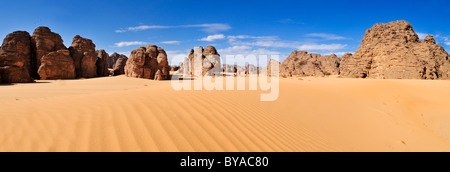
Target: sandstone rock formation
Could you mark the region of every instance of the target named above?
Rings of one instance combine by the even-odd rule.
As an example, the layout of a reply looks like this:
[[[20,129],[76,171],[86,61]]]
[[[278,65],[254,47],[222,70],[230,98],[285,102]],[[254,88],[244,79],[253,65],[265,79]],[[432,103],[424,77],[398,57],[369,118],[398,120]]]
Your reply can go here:
[[[267,67],[267,75],[270,76],[279,76],[279,72],[281,71],[279,71],[281,63],[273,59],[270,59],[270,60]],[[276,67],[277,65],[278,69],[279,70],[274,70],[276,69],[272,67]]]
[[[367,30],[359,49],[352,55],[348,54],[343,58],[341,66],[341,75],[347,77],[382,79],[447,79],[450,75],[448,54],[442,46],[438,45],[432,36],[428,35],[422,42],[415,32],[411,24],[405,21],[390,22],[392,23],[374,25],[373,28]]]
[[[116,76],[125,74],[125,65],[126,67],[127,58],[119,57],[121,58],[117,59],[116,63],[113,68],[113,70],[111,74],[114,76]]]
[[[37,75],[37,71],[41,65],[41,58],[51,52],[54,52],[60,50],[65,50],[67,49],[65,45],[64,46],[63,41],[60,35],[51,31],[48,27],[38,27],[34,32],[32,36],[32,45],[33,51],[35,54],[33,58],[34,58],[32,62],[34,72],[33,76],[36,80],[37,79],[41,78]]]
[[[129,59],[127,60],[125,68],[125,75],[129,77],[142,78],[158,80],[166,80],[170,79],[169,66],[166,52],[161,48],[154,45],[148,45],[145,47],[141,47],[137,49],[132,51]]]
[[[177,71],[182,67],[175,65],[170,65],[172,66],[168,66],[170,67],[170,71],[173,72]]]
[[[108,60],[109,56],[106,52],[105,50],[100,50],[96,51],[97,56],[97,60],[96,64],[97,68],[97,76],[101,77],[108,76],[109,76],[110,73],[108,69]]]
[[[334,54],[327,56],[322,56],[318,54],[310,54],[305,51],[295,51],[291,53],[291,54],[280,66],[280,76],[291,76],[295,75],[302,76],[316,76],[335,75],[339,75],[339,71],[340,61],[338,57]]]
[[[119,58],[121,58],[125,59],[125,62],[128,58],[128,57],[124,55],[116,53],[114,53],[110,55],[108,59],[108,68],[109,68],[113,69],[114,67],[114,66]]]
[[[185,60],[183,64],[183,68],[184,72],[182,72],[186,75],[198,76],[203,75],[208,75],[210,76],[216,73],[216,74],[222,72],[222,69],[220,55],[217,51],[215,47],[209,45],[206,49],[202,49],[204,48],[200,46],[190,51],[190,52],[188,56]]]
[[[258,74],[259,70],[260,69],[256,66],[252,64],[250,64],[246,66],[245,69],[245,74]]]
[[[38,73],[41,78],[41,79],[45,80],[50,79],[74,79],[76,78],[74,62],[68,50],[60,50],[58,51],[49,53],[49,54],[43,56],[40,61],[41,63],[39,70],[38,68]]]
[[[97,76],[97,68],[96,64],[97,60],[97,56],[95,52],[95,44],[93,44],[92,40],[84,38],[78,35],[76,35],[73,39],[72,45],[69,48],[70,53],[73,59],[74,60],[76,73],[78,78],[92,78]]]
[[[234,72],[234,74],[238,72],[238,70],[237,65],[233,65],[225,64],[223,66],[222,64],[222,69],[224,70],[221,70],[225,73],[233,74]]]
[[[24,83],[33,81],[32,76],[33,71],[31,62],[32,58],[31,41],[31,37],[29,33],[24,31],[16,31],[6,36],[0,49],[0,83]]]

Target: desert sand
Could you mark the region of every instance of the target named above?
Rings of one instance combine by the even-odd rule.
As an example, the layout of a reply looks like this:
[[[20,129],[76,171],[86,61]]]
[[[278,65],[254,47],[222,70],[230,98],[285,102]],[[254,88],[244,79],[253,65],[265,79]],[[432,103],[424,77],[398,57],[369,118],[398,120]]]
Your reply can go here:
[[[450,81],[402,80],[375,80],[332,78],[281,78],[279,100],[272,102],[260,102],[260,91],[174,91],[169,80],[161,82],[120,76],[81,80],[51,81],[40,81],[28,84],[0,85],[0,151],[200,151],[329,151],[450,151]]]

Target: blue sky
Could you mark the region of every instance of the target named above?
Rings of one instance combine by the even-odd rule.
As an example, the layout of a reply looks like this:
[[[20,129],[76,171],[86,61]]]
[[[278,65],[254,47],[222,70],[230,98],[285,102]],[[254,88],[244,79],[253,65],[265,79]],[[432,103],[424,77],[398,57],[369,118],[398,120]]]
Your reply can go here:
[[[341,55],[346,52],[354,52],[359,46],[366,30],[377,23],[384,23],[397,20],[408,20],[420,35],[433,34],[439,44],[450,50],[450,1],[446,0],[410,1],[366,1],[356,0],[326,1],[322,0],[310,1],[295,0],[290,1],[282,0],[275,1],[261,0],[257,1],[249,0],[243,1],[231,0],[221,1],[207,0],[188,1],[178,0],[154,0],[150,1],[102,0],[53,1],[47,0],[24,0],[20,1],[2,1],[0,8],[0,37],[4,38],[7,34],[17,30],[24,30],[32,33],[37,26],[47,26],[62,36],[66,45],[70,46],[73,36],[78,35],[92,39],[99,49],[105,49],[108,53],[119,52],[128,56],[130,51],[146,44],[155,44],[165,49],[171,58],[177,55],[187,55],[188,51],[196,46],[215,45],[223,57],[228,54],[279,54],[282,61],[294,50],[303,50],[323,54],[335,53]]]

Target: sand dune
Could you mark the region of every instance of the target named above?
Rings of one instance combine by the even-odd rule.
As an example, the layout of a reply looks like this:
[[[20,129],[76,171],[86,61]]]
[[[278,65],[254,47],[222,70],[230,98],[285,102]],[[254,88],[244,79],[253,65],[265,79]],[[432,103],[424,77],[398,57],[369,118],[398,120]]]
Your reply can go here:
[[[450,81],[393,80],[371,80],[328,78],[282,78],[280,85],[280,98],[274,102],[259,102],[260,91],[175,91],[171,88],[170,81],[162,82],[122,77],[108,77],[95,79],[60,81],[40,81],[32,84],[0,85],[0,151],[259,151],[450,151],[450,108],[447,104],[450,96]]]

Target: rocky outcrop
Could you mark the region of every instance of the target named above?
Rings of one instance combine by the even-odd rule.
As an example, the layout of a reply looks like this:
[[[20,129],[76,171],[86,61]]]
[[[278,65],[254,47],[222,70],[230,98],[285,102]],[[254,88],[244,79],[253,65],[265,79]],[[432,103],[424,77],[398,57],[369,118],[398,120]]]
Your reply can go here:
[[[106,52],[105,50],[100,50],[96,51],[97,56],[97,60],[96,64],[97,68],[97,76],[101,77],[108,76],[109,76],[110,73],[108,69],[108,60],[109,56]]]
[[[59,51],[48,53],[50,54],[44,55],[41,59],[41,64],[39,70],[38,68],[38,73],[41,78],[41,79],[45,80],[52,79],[74,79],[76,78],[74,62],[68,50],[59,50]]]
[[[121,58],[117,59],[116,63],[113,68],[112,75],[115,76],[121,75],[125,74],[125,68],[127,60],[127,58],[125,58],[119,57]]]
[[[387,79],[448,79],[450,74],[449,69],[449,63],[448,54],[442,46],[438,45],[432,36],[428,35],[422,42],[415,32],[411,24],[405,21],[397,21],[385,24],[375,24],[372,28],[367,30],[359,49],[352,55],[347,55],[343,57],[341,68],[341,75],[345,77],[360,78]]]
[[[245,74],[258,74],[259,70],[260,69],[256,66],[252,64],[250,64],[246,66],[245,69]]]
[[[318,54],[310,54],[305,51],[295,51],[291,53],[291,54],[280,66],[280,76],[291,76],[295,75],[300,76],[316,76],[335,75],[339,75],[339,71],[340,61],[338,57],[334,54],[326,56],[322,56]]]
[[[202,48],[204,47],[199,46],[191,50],[188,56],[185,60],[183,64],[183,73],[186,75],[198,76],[203,75],[207,75],[211,76],[216,73],[216,74],[222,72],[222,69],[220,55],[217,51],[215,47],[211,46],[209,46],[205,49]]]
[[[33,64],[33,69],[34,73],[33,76],[35,79],[40,79],[39,75],[37,75],[37,71],[41,65],[41,58],[51,52],[54,52],[60,50],[67,50],[66,46],[63,43],[63,41],[60,35],[51,31],[48,27],[38,27],[34,32],[32,36],[32,44],[33,52],[35,53],[33,58],[34,58],[32,62]]]
[[[33,72],[31,60],[32,60],[31,37],[29,33],[24,31],[16,31],[6,36],[0,49],[0,83],[25,83],[33,81],[32,76]]]
[[[148,45],[145,47],[141,47],[137,49],[132,51],[129,59],[127,60],[125,68],[125,75],[129,77],[142,78],[158,80],[166,80],[170,79],[169,66],[166,52],[162,48],[155,45]]]
[[[276,60],[272,59],[270,59],[270,60],[267,67],[267,75],[269,76],[273,76],[279,74],[279,69],[281,64],[281,63]],[[278,69],[278,70],[274,70],[276,69],[272,67],[276,67],[277,65]]]
[[[108,59],[108,68],[109,68],[113,69],[114,67],[114,66],[119,58],[121,58],[125,59],[125,62],[128,58],[128,57],[124,55],[116,53],[114,53],[110,55]]]
[[[222,66],[222,71],[225,73],[234,74],[238,72],[238,70],[237,65],[231,65],[225,64],[223,65]]]
[[[97,60],[97,56],[95,52],[95,44],[93,44],[92,40],[84,38],[78,35],[77,35],[73,38],[73,42],[69,48],[70,53],[74,61],[75,66],[76,74],[78,78],[92,78],[97,76],[97,68],[96,64]]]
[[[170,65],[172,66],[168,66],[170,67],[170,71],[173,72],[179,71],[178,70],[182,67],[175,65]]]

